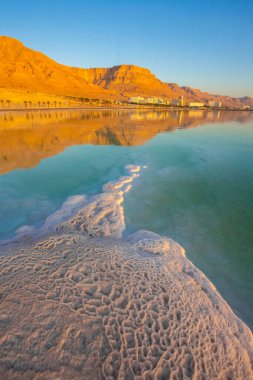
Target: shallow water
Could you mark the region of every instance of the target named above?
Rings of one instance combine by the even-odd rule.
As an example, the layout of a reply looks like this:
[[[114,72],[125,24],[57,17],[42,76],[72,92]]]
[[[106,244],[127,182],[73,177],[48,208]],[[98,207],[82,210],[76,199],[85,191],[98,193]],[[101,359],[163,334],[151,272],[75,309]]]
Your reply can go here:
[[[61,206],[68,196],[78,194],[94,194],[100,192],[105,183],[124,174],[124,166],[131,163],[148,166],[135,181],[132,190],[126,195],[124,204],[127,233],[143,228],[169,236],[186,248],[187,255],[214,283],[220,292],[243,320],[253,327],[253,233],[253,115],[248,112],[205,112],[201,111],[175,112],[94,111],[90,112],[58,112],[12,113],[0,114],[0,192],[0,239],[12,237],[17,228],[23,225],[41,225],[47,216]]]

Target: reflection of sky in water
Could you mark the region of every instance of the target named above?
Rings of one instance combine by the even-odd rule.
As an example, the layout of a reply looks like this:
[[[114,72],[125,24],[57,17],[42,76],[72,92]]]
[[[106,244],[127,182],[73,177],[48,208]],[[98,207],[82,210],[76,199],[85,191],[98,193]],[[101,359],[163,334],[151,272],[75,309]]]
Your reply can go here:
[[[0,238],[8,236],[18,227],[24,224],[39,224],[51,213],[60,206],[69,195],[100,192],[103,184],[123,174],[125,165],[131,163],[149,166],[134,183],[133,188],[126,196],[125,207],[127,233],[142,228],[150,230],[172,237],[186,248],[187,256],[210,277],[224,296],[237,311],[252,327],[253,315],[253,258],[252,254],[253,240],[252,232],[253,218],[253,122],[243,123],[230,122],[230,123],[209,125],[193,129],[179,130],[172,133],[161,133],[141,146],[72,146],[62,153],[41,161],[36,167],[25,170],[15,170],[0,177]]]

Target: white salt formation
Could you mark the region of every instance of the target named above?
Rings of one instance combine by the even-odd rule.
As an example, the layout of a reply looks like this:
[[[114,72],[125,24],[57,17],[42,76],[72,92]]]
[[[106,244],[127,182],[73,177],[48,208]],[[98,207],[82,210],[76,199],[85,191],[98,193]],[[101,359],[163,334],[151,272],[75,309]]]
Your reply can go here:
[[[123,216],[122,199],[127,181],[124,186],[104,193],[87,203],[87,199],[80,199],[81,209],[70,217],[64,213],[64,221],[59,217],[60,224],[53,223],[54,233],[35,238],[27,244],[13,244],[3,247],[5,255],[0,258],[0,285],[1,293],[0,316],[0,379],[11,379],[59,379],[63,380],[80,379],[94,380],[99,379],[157,379],[193,379],[200,380],[227,379],[253,379],[253,339],[251,331],[232,311],[216,290],[212,283],[187,259],[182,248],[172,240],[146,231],[140,231],[128,237],[127,241],[117,238],[122,230]]]
[[[56,230],[58,232],[80,231],[86,233],[90,236],[98,236],[96,237],[108,236],[120,238],[125,227],[124,216],[124,210],[122,204],[124,198],[124,194],[131,189],[130,183],[138,176],[137,172],[142,168],[138,166],[129,165],[125,168],[130,172],[130,176],[124,176],[103,186],[104,193],[91,197],[89,203],[85,205],[70,219],[63,223],[57,225]]]
[[[132,188],[131,182],[140,175],[136,173],[141,170],[141,166],[128,165],[124,168],[129,172],[129,176],[122,176],[117,180],[110,182],[103,186],[103,193],[94,196],[78,195],[69,197],[63,204],[61,208],[46,218],[45,222],[39,229],[31,226],[23,226],[18,229],[14,238],[10,240],[0,242],[0,245],[16,242],[23,242],[49,233],[53,231],[80,231],[87,233],[91,236],[111,236],[120,238],[125,227],[124,216],[124,211],[122,205],[124,198],[124,194]]]

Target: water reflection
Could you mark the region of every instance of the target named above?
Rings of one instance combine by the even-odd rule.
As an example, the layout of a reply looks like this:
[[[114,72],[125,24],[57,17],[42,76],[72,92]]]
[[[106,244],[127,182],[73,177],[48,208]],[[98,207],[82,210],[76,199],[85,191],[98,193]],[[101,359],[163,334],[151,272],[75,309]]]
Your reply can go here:
[[[0,113],[0,174],[6,173],[19,168],[27,168],[37,165],[41,159],[55,155],[69,146],[78,144],[111,145],[131,146],[144,144],[158,133],[183,128],[195,127],[201,124],[226,122],[230,121],[245,122],[253,118],[252,112],[224,111],[205,111],[201,110],[179,111],[152,111],[102,110],[80,111],[74,110],[62,111],[9,112]]]

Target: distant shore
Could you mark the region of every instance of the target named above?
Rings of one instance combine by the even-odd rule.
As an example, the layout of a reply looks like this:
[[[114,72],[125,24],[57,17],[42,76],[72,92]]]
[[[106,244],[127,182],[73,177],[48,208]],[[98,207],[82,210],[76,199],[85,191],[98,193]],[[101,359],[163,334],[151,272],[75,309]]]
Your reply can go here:
[[[242,111],[253,112],[253,110],[249,109],[231,108],[216,108],[200,107],[196,108],[192,107],[174,107],[154,106],[156,107],[148,106],[142,106],[128,105],[126,106],[81,106],[59,107],[42,107],[20,108],[0,108],[0,112],[20,112],[43,111],[51,111],[74,110],[119,110],[117,109],[124,110],[150,110],[157,111],[155,110],[164,111],[176,111],[174,110],[183,111]]]

